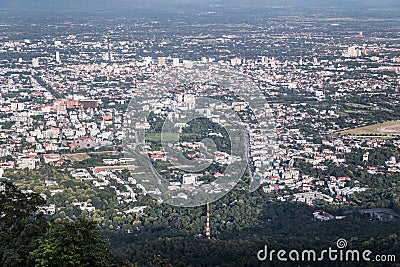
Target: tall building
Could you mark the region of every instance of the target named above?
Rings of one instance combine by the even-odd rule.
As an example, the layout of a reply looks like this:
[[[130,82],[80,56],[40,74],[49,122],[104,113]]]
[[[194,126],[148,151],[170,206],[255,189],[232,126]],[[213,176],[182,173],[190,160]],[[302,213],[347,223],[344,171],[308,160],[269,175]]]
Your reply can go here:
[[[231,65],[233,66],[237,65],[241,65],[242,63],[242,59],[237,57],[233,58],[231,60]]]
[[[145,57],[144,59],[144,63],[145,65],[149,65],[152,64],[153,60],[153,58],[151,57]]]
[[[172,66],[174,67],[178,67],[180,65],[180,61],[179,58],[173,58],[172,61],[173,61]]]
[[[60,55],[59,51],[56,51],[55,57],[55,61],[58,63],[61,63]]]
[[[184,97],[184,103],[186,107],[190,110],[194,109],[196,105],[196,100],[195,95],[189,94],[185,94]]]
[[[158,65],[161,66],[165,66],[166,64],[166,57],[158,57]]]
[[[358,57],[360,55],[359,52],[359,51],[356,46],[350,46],[352,47],[348,47],[347,55],[350,57]]]
[[[264,64],[269,64],[270,61],[268,57],[264,56],[262,56],[261,59],[261,63]]]
[[[109,62],[113,60],[112,57],[111,49],[110,45],[110,41],[108,37],[107,39],[107,49],[108,49],[107,53],[107,57]]]
[[[34,58],[33,57],[32,62],[33,67],[39,67],[39,58]]]
[[[367,52],[365,48],[357,46],[350,46],[349,48],[348,46],[347,56],[350,57],[359,57],[364,54],[365,56],[367,53]]]

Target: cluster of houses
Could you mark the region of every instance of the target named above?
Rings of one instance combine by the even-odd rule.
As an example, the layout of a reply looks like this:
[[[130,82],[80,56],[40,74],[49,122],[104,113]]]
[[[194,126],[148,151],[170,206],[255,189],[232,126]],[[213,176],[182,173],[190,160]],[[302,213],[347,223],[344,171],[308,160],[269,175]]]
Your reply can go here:
[[[0,72],[0,140],[0,174],[9,168],[36,170],[44,165],[62,167],[69,162],[67,154],[82,150],[90,151],[121,146],[124,136],[125,111],[130,99],[147,94],[140,90],[140,84],[166,67],[184,68],[190,73],[198,62],[163,56],[144,56],[128,61],[117,55],[119,50],[130,54],[139,41],[123,41],[114,43],[110,52],[110,43],[90,41],[80,41],[72,35],[63,40],[57,40],[48,46],[55,50],[61,50],[68,45],[80,51],[79,58],[58,53],[29,61],[22,58],[17,59],[13,69],[6,61]],[[294,166],[296,160],[304,160],[314,168],[324,171],[328,162],[345,168],[347,155],[360,148],[365,151],[362,168],[372,175],[381,172],[400,172],[400,164],[393,155],[383,166],[369,165],[368,150],[388,146],[386,140],[375,138],[362,138],[330,135],[344,128],[337,121],[344,109],[335,104],[324,105],[322,109],[304,102],[283,103],[276,100],[259,106],[255,105],[256,94],[249,82],[239,76],[223,77],[245,86],[240,92],[243,99],[234,98],[229,88],[213,88],[206,93],[207,85],[190,88],[177,88],[176,94],[166,94],[166,99],[149,101],[143,107],[173,122],[180,133],[188,126],[186,122],[179,122],[185,112],[196,111],[216,123],[226,123],[225,118],[218,115],[230,109],[241,115],[248,135],[245,139],[246,159],[235,157],[223,151],[213,151],[211,161],[221,165],[228,165],[243,160],[247,160],[252,179],[262,185],[265,192],[283,191],[287,189],[298,190],[291,196],[283,196],[282,200],[291,199],[312,204],[319,200],[331,203],[346,203],[349,195],[367,190],[363,185],[350,187],[348,177],[310,177]],[[318,103],[330,98],[338,100],[351,96],[358,90],[361,95],[369,96],[380,94],[399,81],[389,75],[380,77],[381,73],[388,71],[398,71],[398,57],[380,57],[383,48],[373,45],[367,48],[353,45],[341,44],[341,51],[334,51],[332,59],[319,59],[315,51],[305,57],[281,58],[263,56],[259,58],[245,58],[232,55],[224,60],[219,60],[212,57],[201,57],[202,64],[217,61],[222,70],[228,65],[248,74],[270,100],[298,97]],[[136,170],[138,163],[128,158],[103,159],[104,166],[93,166],[73,170],[70,174],[74,179],[90,182],[94,187],[100,189],[118,184],[115,190],[119,203],[135,202],[135,195],[129,184],[115,176],[122,169]],[[174,146],[195,162],[201,162],[208,158],[199,151],[205,146],[200,142],[181,142]],[[30,40],[0,42],[0,48],[6,51],[19,51],[32,52],[44,45]],[[171,181],[168,189],[202,186],[201,174],[177,173],[178,181]],[[199,108],[195,107],[197,100],[203,97],[223,97],[229,101]],[[354,61],[369,65],[362,70],[373,73],[357,78],[353,78]],[[154,162],[167,162],[170,155],[162,151],[152,151],[149,158]],[[223,45],[227,43],[240,43],[241,36],[230,35],[212,40]],[[199,40],[208,41],[206,37],[192,37],[180,40],[189,46],[196,46]],[[101,59],[91,60],[85,49],[96,49],[102,52]],[[344,120],[347,125],[365,126],[369,121],[358,121],[350,116]],[[134,129],[151,129],[151,122],[141,120],[135,122]],[[254,122],[253,114],[268,114],[271,119]],[[95,209],[85,202],[75,204],[83,210]],[[220,171],[211,174],[216,178],[231,175]],[[277,44],[291,36],[273,38]],[[212,186],[210,192],[223,190]],[[146,189],[142,184],[136,184],[138,188]],[[318,192],[322,188],[330,194]],[[397,140],[392,140],[390,145],[396,145]],[[209,136],[220,134],[210,131]],[[306,134],[305,127],[309,127],[310,132]],[[169,44],[159,44],[163,48]]]

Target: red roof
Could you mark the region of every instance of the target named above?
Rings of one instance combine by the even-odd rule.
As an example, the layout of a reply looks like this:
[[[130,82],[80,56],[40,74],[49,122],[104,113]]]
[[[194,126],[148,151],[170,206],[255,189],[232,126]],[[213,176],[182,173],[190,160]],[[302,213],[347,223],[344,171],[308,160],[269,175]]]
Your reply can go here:
[[[161,159],[165,158],[165,155],[161,154],[155,154],[151,155],[151,158],[154,159]]]
[[[61,155],[59,154],[44,154],[43,157],[46,158],[51,159],[60,158],[61,160]]]
[[[104,166],[96,167],[93,169],[97,172],[103,171],[106,170],[117,170],[122,169],[135,170],[137,167],[133,165],[121,165],[117,166]]]

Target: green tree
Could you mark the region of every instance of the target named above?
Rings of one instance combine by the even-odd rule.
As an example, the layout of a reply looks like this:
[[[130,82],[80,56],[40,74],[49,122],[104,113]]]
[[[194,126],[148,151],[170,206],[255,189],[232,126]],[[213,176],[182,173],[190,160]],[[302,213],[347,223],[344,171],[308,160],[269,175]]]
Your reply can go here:
[[[32,266],[32,263],[29,259],[29,252],[34,250],[37,246],[37,241],[46,231],[48,224],[42,214],[38,212],[38,206],[45,204],[45,200],[38,194],[24,193],[11,183],[7,181],[0,181],[0,266]]]
[[[81,267],[88,266],[115,266],[113,256],[110,254],[107,242],[101,237],[101,231],[96,228],[96,223],[89,220],[80,218],[75,222],[58,221],[53,224],[48,231],[45,239],[41,240],[38,248],[30,254],[35,260],[35,266],[77,266]]]

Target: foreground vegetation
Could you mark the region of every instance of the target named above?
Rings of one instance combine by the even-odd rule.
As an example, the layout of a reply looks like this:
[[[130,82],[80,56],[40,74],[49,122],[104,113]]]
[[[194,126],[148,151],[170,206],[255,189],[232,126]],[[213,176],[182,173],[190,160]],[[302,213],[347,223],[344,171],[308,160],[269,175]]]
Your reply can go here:
[[[340,207],[327,207],[327,211],[334,215],[347,215],[344,220],[316,221],[312,218],[313,207],[295,203],[277,203],[269,201],[261,190],[251,193],[245,190],[243,182],[228,195],[211,205],[211,224],[212,236],[211,240],[204,238],[205,214],[205,207],[191,208],[178,208],[156,203],[148,214],[143,214],[143,223],[136,227],[134,231],[100,229],[94,221],[88,220],[85,214],[73,221],[58,220],[54,221],[38,212],[37,206],[46,203],[39,195],[22,192],[11,183],[3,182],[5,188],[0,195],[1,200],[0,214],[6,214],[0,218],[0,266],[261,266],[270,266],[267,262],[261,263],[257,258],[257,252],[266,245],[271,249],[314,249],[318,251],[330,247],[336,248],[336,241],[340,238],[345,238],[348,242],[348,249],[370,250],[375,254],[392,254],[400,259],[400,224],[396,221],[386,221],[370,220],[370,216],[355,211],[351,213]],[[303,263],[287,263],[287,266],[297,266]],[[354,262],[348,265],[341,266],[355,266]],[[110,240],[110,245],[105,238]]]
[[[111,255],[106,240],[102,238],[101,232],[97,227],[95,222],[82,218],[77,219],[75,222],[57,221],[50,221],[45,218],[42,213],[38,212],[38,206],[46,203],[38,194],[24,193],[19,190],[12,184],[8,182],[1,182],[0,185],[3,189],[0,193],[0,201],[2,204],[0,208],[0,253],[0,266],[117,266],[118,260]]]

